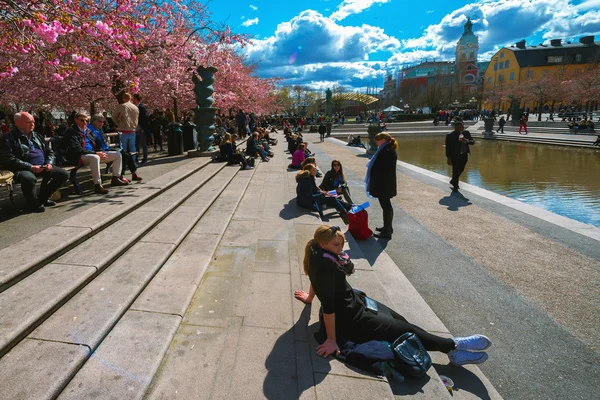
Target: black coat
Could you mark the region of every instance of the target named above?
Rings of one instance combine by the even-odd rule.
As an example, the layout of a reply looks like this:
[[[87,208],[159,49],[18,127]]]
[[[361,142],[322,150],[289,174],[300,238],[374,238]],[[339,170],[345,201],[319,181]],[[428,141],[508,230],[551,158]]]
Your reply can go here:
[[[86,128],[85,139],[83,134],[77,125],[74,125],[65,132],[65,137],[67,149],[66,152],[66,160],[69,165],[80,165],[81,156],[85,154],[95,154],[96,151],[92,151],[85,149],[85,140],[89,141],[94,149],[100,149],[97,151],[101,151],[101,147],[97,141],[96,137],[90,130]]]
[[[148,133],[152,131],[152,127],[149,114],[147,109],[145,105],[143,103],[139,103],[138,105],[139,115],[138,123],[145,133]]]
[[[319,184],[320,189],[327,191],[329,191],[333,190],[337,188],[337,186],[335,186],[335,178],[333,170],[329,170],[325,175],[320,185]],[[345,180],[341,185],[346,184]]]
[[[19,129],[15,128],[0,137],[0,165],[13,172],[24,171],[31,171],[32,164],[28,162],[30,150],[29,141],[26,136]],[[45,164],[49,164],[53,165],[55,161],[55,157],[51,148],[46,142],[42,136],[34,131],[31,134],[31,141],[45,154]]]
[[[394,148],[389,143],[378,155],[371,169],[369,185],[369,193],[376,198],[391,198],[397,196],[396,170],[397,154]]]
[[[297,185],[296,192],[297,196],[296,200],[298,205],[305,208],[314,209],[314,206],[316,198],[314,195],[319,195],[321,193],[315,182],[315,178],[311,175],[310,176],[310,171],[302,171],[297,174],[296,179]]]
[[[471,135],[468,131],[463,131],[462,133],[464,137],[468,140],[468,143],[463,143],[459,141],[459,132],[454,131],[449,134],[447,134],[445,142],[446,148],[446,157],[450,159],[455,159],[470,153],[469,144],[474,144],[474,141]]]
[[[327,130],[325,125],[323,124],[321,124],[318,129],[320,135],[321,134],[325,134]]]

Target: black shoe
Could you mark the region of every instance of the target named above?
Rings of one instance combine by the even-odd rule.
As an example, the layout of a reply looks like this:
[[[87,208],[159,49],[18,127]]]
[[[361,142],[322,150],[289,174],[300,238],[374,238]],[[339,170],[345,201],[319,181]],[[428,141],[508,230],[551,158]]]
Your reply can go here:
[[[45,209],[44,205],[31,205],[26,208],[26,211],[33,213],[41,213],[45,212]]]
[[[377,227],[374,229],[378,232],[383,232],[384,230],[384,228],[383,227],[379,228],[381,227]],[[394,232],[393,227],[391,230],[392,235]]]
[[[56,202],[50,199],[46,200],[43,204],[46,208],[47,207],[55,206],[57,203]]]
[[[390,240],[392,237],[392,233],[380,232],[379,233],[375,233],[373,236],[379,239],[386,239]]]

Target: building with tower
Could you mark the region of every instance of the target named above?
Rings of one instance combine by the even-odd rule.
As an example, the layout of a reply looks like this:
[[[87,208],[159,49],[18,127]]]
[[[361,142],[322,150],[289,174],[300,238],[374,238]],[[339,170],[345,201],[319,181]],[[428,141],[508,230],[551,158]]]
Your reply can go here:
[[[445,108],[452,102],[466,102],[473,97],[483,81],[483,76],[490,62],[478,62],[479,39],[473,31],[473,23],[468,16],[463,33],[457,43],[454,61],[425,60],[416,65],[408,66],[402,66],[397,72],[396,76],[388,75],[384,82],[384,88],[381,92],[380,99],[384,100],[382,106],[397,102],[421,107],[425,105],[434,108]],[[395,84],[395,91],[392,95],[392,89]],[[436,104],[431,104],[435,98]]]

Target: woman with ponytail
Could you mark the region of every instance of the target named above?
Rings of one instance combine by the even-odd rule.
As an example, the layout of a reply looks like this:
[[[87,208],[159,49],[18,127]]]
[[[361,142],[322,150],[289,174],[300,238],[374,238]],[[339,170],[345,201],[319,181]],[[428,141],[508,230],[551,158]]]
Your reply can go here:
[[[396,169],[397,155],[396,151],[398,147],[397,140],[387,133],[382,132],[374,136],[374,140],[379,148],[367,164],[367,172],[365,180],[367,195],[378,199],[383,211],[383,220],[384,224],[382,228],[376,228],[377,233],[373,236],[390,240],[393,232],[393,208],[391,202],[391,198],[395,197],[397,193],[396,188]]]
[[[295,292],[296,299],[308,304],[312,302],[316,294],[321,304],[322,312],[320,335],[315,335],[320,344],[315,350],[321,356],[326,357],[331,354],[338,355],[343,344],[347,341],[362,343],[373,340],[393,342],[404,333],[412,332],[419,338],[426,350],[447,353],[451,363],[458,365],[483,363],[489,356],[483,351],[491,345],[491,341],[483,335],[476,335],[460,338],[446,338],[434,335],[410,323],[403,317],[383,304],[375,301],[377,305],[376,310],[366,307],[366,294],[354,290],[345,279],[354,272],[354,266],[348,255],[343,250],[345,239],[339,227],[323,225],[316,229],[313,238],[306,243],[303,263],[304,271],[309,277],[311,284],[308,293],[300,290]]]

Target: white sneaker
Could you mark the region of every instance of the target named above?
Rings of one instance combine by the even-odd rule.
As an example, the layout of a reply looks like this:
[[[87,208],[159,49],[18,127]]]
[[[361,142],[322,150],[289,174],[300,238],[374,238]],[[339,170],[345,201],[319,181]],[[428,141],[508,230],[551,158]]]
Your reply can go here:
[[[249,166],[251,165],[246,165],[245,170],[250,170],[254,168],[255,167]]]
[[[490,347],[492,343],[490,339],[483,335],[477,334],[472,336],[464,337],[456,337],[453,339],[456,345],[456,350],[479,351],[485,350]]]
[[[488,359],[488,354],[485,352],[474,352],[459,350],[453,350],[448,353],[448,357],[451,364],[459,366],[463,365],[472,364],[481,364]]]

